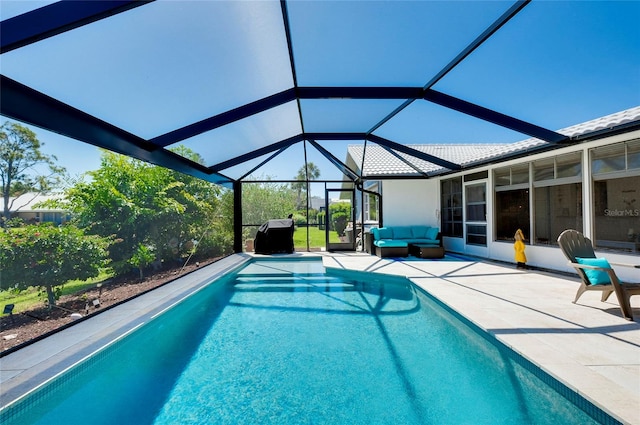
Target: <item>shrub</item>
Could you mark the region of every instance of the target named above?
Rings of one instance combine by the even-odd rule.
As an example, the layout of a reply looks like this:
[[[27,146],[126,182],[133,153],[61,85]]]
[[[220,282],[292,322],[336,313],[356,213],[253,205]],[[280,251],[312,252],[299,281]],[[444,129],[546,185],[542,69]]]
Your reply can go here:
[[[338,202],[332,204],[329,206],[330,212],[332,230],[335,230],[340,236],[344,236],[344,231],[348,223],[348,221],[351,216],[351,204],[347,202]]]
[[[301,225],[305,225],[307,224],[307,220],[305,216],[303,214],[296,212],[298,213],[294,213],[292,219],[293,217],[294,224],[298,226]]]
[[[56,289],[73,279],[84,280],[98,276],[101,269],[107,265],[108,254],[107,249],[112,239],[85,234],[83,230],[71,225],[57,227],[50,223],[30,225],[0,231],[0,267],[2,271],[0,282],[0,289],[25,289],[31,286],[45,288],[49,305],[55,305],[56,297]]]
[[[129,261],[130,264],[135,267],[139,269],[139,276],[141,280],[143,277],[143,270],[154,261],[156,257],[154,253],[152,248],[142,244],[139,244],[136,250],[133,254]]]

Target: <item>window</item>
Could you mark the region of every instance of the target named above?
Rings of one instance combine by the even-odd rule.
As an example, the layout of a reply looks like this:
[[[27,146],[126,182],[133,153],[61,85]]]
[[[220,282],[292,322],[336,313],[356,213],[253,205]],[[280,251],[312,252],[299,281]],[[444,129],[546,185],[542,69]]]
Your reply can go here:
[[[579,177],[582,175],[582,167],[581,160],[582,156],[581,152],[576,152],[576,153],[564,155],[556,158],[555,169],[555,173],[556,179]]]
[[[557,245],[557,238],[564,229],[574,229],[583,232],[582,200],[582,183],[581,179],[582,171],[582,152],[575,152],[568,154],[544,159],[533,162],[534,188],[534,208],[535,212],[534,231],[534,240],[536,244]]]
[[[557,244],[557,238],[561,232],[567,229],[575,229],[582,232],[583,227],[582,208],[582,183],[573,183],[571,184],[559,185],[540,187],[534,188],[535,208],[535,242],[538,244],[548,245]]]
[[[591,152],[593,186],[594,245],[599,249],[638,253],[640,249],[640,140],[637,140],[594,149]]]
[[[365,221],[368,222],[373,221],[378,222],[379,201],[378,203],[379,196],[369,193],[365,193],[364,196],[365,207],[364,211],[365,217]]]
[[[486,184],[483,183],[479,184],[466,185],[466,227],[467,233],[466,240],[467,244],[480,245],[486,245]]]
[[[441,230],[443,236],[457,237],[461,238],[463,234],[462,191],[462,177],[450,179],[441,181]]]
[[[616,144],[591,150],[592,174],[601,174],[625,170],[625,144],[623,143]]]
[[[534,162],[534,182],[552,181],[567,178],[578,181],[582,174],[581,160],[582,156],[581,152],[577,152],[551,158],[547,158]]]
[[[626,144],[627,150],[626,149],[627,165],[627,170],[636,170],[640,169],[640,140],[635,140],[637,141],[630,142]]]
[[[554,158],[541,159],[543,160],[536,161],[534,170],[534,181],[540,182],[538,181],[553,180],[554,178],[554,162],[555,164]]]
[[[486,193],[485,184],[480,184],[476,185],[470,185],[466,187],[466,195],[467,215],[466,220],[469,221],[486,222]]]
[[[512,241],[515,233],[517,229],[521,229],[527,236],[530,230],[529,197],[530,199],[529,181],[529,163],[510,167],[501,168],[494,171],[494,183],[495,181],[496,240],[503,241]]]
[[[467,236],[466,240],[467,244],[472,245],[479,245],[486,246],[486,225],[481,225],[467,224]]]
[[[529,204],[529,190],[528,189],[509,190],[496,192],[496,240],[507,241],[513,241],[515,233],[517,229],[521,229],[526,235],[529,233],[530,223]]]

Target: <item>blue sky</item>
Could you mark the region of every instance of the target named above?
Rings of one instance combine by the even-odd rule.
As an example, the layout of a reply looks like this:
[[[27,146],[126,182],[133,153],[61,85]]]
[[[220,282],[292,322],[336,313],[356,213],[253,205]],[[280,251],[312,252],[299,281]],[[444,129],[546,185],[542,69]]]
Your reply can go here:
[[[292,79],[278,2],[164,1],[148,5],[2,55],[0,62],[1,73],[147,139],[291,87]],[[553,130],[640,105],[640,1],[534,1],[432,88]],[[288,3],[297,76],[300,86],[422,86],[513,3],[505,1],[410,1],[354,1],[336,2],[292,1]],[[401,143],[505,143],[523,140],[528,137],[423,101],[414,102],[375,133]],[[183,142],[213,164],[301,132],[295,102]],[[397,106],[398,101],[304,100],[305,131],[366,131]],[[55,154],[72,175],[98,167],[100,161],[97,148],[36,129],[45,151]],[[301,164],[302,146],[297,146],[260,171],[277,178],[292,178]],[[44,2],[1,1],[0,14],[3,20]],[[308,148],[308,159],[321,164],[322,178],[341,177]],[[345,158],[346,142],[322,143],[339,158]],[[243,174],[243,170],[233,170],[233,178]]]

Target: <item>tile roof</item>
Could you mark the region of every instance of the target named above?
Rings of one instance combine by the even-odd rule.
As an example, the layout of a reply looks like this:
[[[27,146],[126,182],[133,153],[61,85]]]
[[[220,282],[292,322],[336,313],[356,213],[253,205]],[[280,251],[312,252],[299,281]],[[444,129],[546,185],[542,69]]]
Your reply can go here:
[[[531,138],[514,143],[490,144],[434,144],[406,145],[409,147],[424,153],[467,167],[511,156],[543,149],[549,147],[549,143],[536,138]],[[368,143],[365,150],[364,145],[349,145],[348,154],[357,164],[361,164],[361,159],[364,151],[366,155],[363,176],[420,176],[421,172],[428,175],[435,175],[449,170],[438,165],[398,152],[397,155],[405,160],[398,158],[379,145]],[[558,130],[558,132],[571,138],[589,133],[612,128],[632,122],[640,122],[640,106]],[[411,167],[407,162],[411,163],[415,168]]]

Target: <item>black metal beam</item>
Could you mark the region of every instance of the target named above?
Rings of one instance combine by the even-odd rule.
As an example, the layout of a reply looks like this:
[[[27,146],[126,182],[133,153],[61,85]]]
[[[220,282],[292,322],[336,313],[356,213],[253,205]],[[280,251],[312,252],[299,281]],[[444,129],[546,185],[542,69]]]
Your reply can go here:
[[[195,123],[151,139],[149,141],[157,146],[164,147],[217,128],[281,105],[296,99],[294,89],[289,89],[264,98]]]
[[[291,68],[294,87],[298,86],[297,76],[293,52],[291,32],[286,0],[281,0],[280,2],[282,15],[283,19],[283,25],[287,44],[290,63]]]
[[[342,99],[346,98],[353,99],[403,99],[408,96],[414,99],[422,99],[424,95],[423,89],[418,87],[302,87],[298,88],[292,88],[225,112],[150,139],[150,142],[160,147],[164,147],[215,129],[220,127],[295,100],[299,103],[299,99],[326,99],[333,98]],[[304,125],[301,112],[299,107],[301,125],[304,133]]]
[[[75,1],[60,1],[5,20],[0,23],[0,53],[4,53],[59,34],[96,21],[149,3],[154,0],[132,1],[94,1],[79,0]]]
[[[279,155],[286,150],[289,146],[287,146],[282,148],[270,156],[248,171],[243,175],[236,180],[242,181],[243,180],[250,175],[255,171]]]
[[[452,170],[459,170],[463,168],[459,165],[435,156],[427,154],[409,147],[375,135],[368,135],[367,140],[380,145],[388,147],[397,151],[402,152],[428,162],[433,163]]]
[[[518,1],[495,21],[441,70],[424,85],[423,89],[429,89],[454,68],[471,53],[475,50],[528,4],[531,0]],[[371,128],[367,133],[371,134],[411,104],[415,100],[408,98],[408,100],[382,119]]]
[[[366,140],[367,135],[364,133],[332,133],[334,132],[321,133],[304,133],[303,137],[308,140],[343,140],[347,141],[354,140]]]
[[[361,161],[360,166],[361,176],[365,177],[364,176],[365,158],[367,150],[367,144],[369,143],[366,139],[363,144],[363,147]],[[354,160],[355,162],[355,157]]]
[[[241,182],[244,184],[251,184],[272,183],[287,183],[285,184],[294,183],[300,183],[302,180],[290,179],[271,179],[267,180],[248,180]],[[345,180],[313,180],[309,182],[330,183],[345,183]]]
[[[289,57],[290,66],[292,74],[292,78],[295,89],[298,87],[298,82],[296,69],[293,49],[289,16],[287,8],[287,4],[286,0],[281,0],[280,2],[282,15],[283,19],[283,26],[286,39]],[[302,132],[306,131],[305,130],[305,125],[299,96],[296,100],[300,125]]]
[[[429,89],[425,91],[424,99],[448,108],[456,110],[463,113],[501,126],[552,143],[562,143],[568,141],[568,137],[561,134],[497,112],[434,90]]]
[[[379,145],[390,154],[395,157],[399,160],[404,163],[415,171],[419,174],[423,176],[428,178],[429,177],[427,173],[421,170],[415,165],[411,163],[411,162],[389,147],[384,145]]]
[[[461,62],[481,45],[497,31],[509,21],[527,5],[532,1],[530,0],[518,0],[504,13],[463,50],[450,62],[431,79],[424,87],[425,90],[429,89],[453,69]]]
[[[233,184],[233,201],[234,199],[233,208],[233,232],[234,236],[233,241],[233,249],[235,253],[242,253],[242,237],[243,221],[242,214],[243,210],[242,205],[242,183],[236,180]]]
[[[509,116],[490,110],[433,90],[416,87],[300,87],[286,90],[184,127],[149,140],[156,146],[163,147],[170,145],[278,106],[291,101],[303,99],[407,99],[409,103],[415,99],[424,99],[484,120],[548,141],[563,141],[563,137],[557,133]],[[348,137],[344,140],[365,139],[367,133],[317,133],[309,134],[309,138],[320,140],[336,139]],[[404,107],[406,103],[397,108],[398,112]]]
[[[303,135],[301,134],[295,136],[258,149],[253,151],[214,165],[208,168],[212,172],[217,172],[229,168],[258,157],[292,145],[303,140]]]
[[[115,152],[157,165],[172,169],[211,182],[225,186],[229,186],[231,181],[228,177],[211,172],[204,166],[167,150],[159,149],[147,141],[135,135],[28,87],[5,76],[0,75],[0,114],[10,118]]]
[[[345,164],[337,158],[330,152],[313,140],[309,140],[309,143],[313,146],[328,160],[345,175],[354,181],[360,180],[358,174],[352,170]]]
[[[297,96],[302,99],[421,99],[423,96],[423,88],[419,87],[298,87],[296,91]]]

